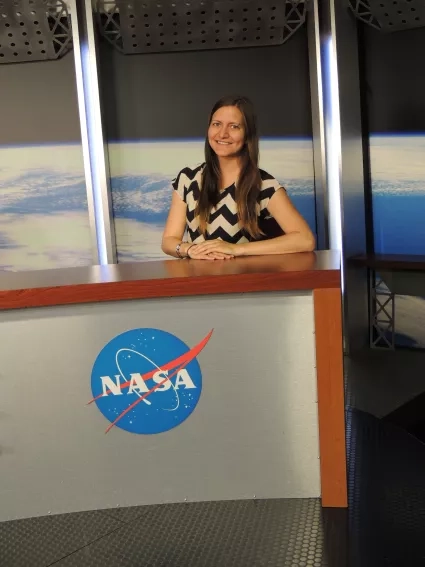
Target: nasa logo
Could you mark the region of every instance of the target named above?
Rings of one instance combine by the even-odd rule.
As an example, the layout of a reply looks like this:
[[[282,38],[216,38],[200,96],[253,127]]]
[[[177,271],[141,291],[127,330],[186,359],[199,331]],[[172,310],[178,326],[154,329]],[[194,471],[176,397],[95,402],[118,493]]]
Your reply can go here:
[[[107,433],[114,425],[132,433],[143,434],[154,434],[167,431],[179,425],[193,412],[200,398],[202,387],[202,376],[200,367],[196,358],[209,341],[212,331],[198,344],[191,349],[185,343],[175,336],[162,330],[147,328],[141,328],[125,332],[115,337],[101,350],[94,364],[91,377],[91,384],[93,399],[88,403],[95,403],[100,411],[110,423],[106,431]]]

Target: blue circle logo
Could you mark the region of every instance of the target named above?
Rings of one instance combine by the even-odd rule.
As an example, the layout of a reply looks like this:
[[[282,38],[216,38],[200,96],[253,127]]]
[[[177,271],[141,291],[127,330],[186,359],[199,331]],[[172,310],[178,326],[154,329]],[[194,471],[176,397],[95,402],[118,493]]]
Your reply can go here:
[[[106,432],[115,426],[132,433],[141,434],[154,434],[167,431],[181,424],[194,410],[200,398],[202,387],[202,375],[199,363],[196,358],[209,341],[212,331],[199,343],[191,348],[176,336],[158,329],[142,328],[125,332],[115,337],[101,350],[94,364],[91,377],[91,386],[93,398],[90,403],[95,403],[99,410],[110,423]]]

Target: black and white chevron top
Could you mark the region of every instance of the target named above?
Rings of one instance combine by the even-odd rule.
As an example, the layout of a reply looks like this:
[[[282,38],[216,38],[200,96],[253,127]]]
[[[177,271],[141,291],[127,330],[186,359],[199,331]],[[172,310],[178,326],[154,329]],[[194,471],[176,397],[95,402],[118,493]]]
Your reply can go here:
[[[220,239],[230,243],[237,244],[251,241],[252,237],[241,228],[238,217],[235,197],[236,185],[232,184],[221,192],[218,204],[212,208],[207,226],[207,240]],[[172,183],[173,188],[187,205],[187,233],[189,242],[198,243],[205,240],[199,229],[199,219],[195,215],[195,211],[200,192],[202,172],[205,165],[204,163],[193,169],[187,167],[180,171]],[[281,186],[278,181],[266,172],[260,169],[262,185],[258,200],[259,225],[265,236],[261,239],[274,237],[283,234],[280,227],[270,214],[267,208],[270,199]]]

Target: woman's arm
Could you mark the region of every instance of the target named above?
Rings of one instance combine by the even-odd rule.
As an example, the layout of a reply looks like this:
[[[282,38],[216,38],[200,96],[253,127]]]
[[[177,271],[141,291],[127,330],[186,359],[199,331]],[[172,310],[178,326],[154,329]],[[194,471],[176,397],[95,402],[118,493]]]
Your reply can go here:
[[[209,241],[202,244],[200,252],[205,253],[216,251],[233,254],[236,256],[280,254],[302,252],[312,252],[315,248],[315,238],[307,223],[299,213],[292,203],[285,190],[280,187],[271,198],[268,204],[267,209],[277,222],[285,234],[272,239],[238,244],[229,244],[219,240]]]
[[[180,244],[180,253],[182,257],[187,256],[190,247],[189,257],[193,259],[211,260],[220,259],[228,259],[234,255],[224,253],[220,251],[212,251],[208,254],[204,253],[202,249],[200,249],[200,245],[193,245],[192,243],[182,242],[186,227],[186,211],[187,205],[179,196],[176,191],[173,191],[171,206],[164,230],[163,235],[161,248],[165,254],[175,257],[179,257],[176,251],[176,247]]]
[[[314,250],[316,245],[315,238],[307,223],[294,206],[286,192],[283,188],[279,188],[270,199],[267,209],[277,222],[285,234],[281,236],[267,240],[244,243],[240,245],[238,255],[248,255],[277,254],[303,252],[310,252]]]
[[[187,250],[190,245],[189,243],[182,243],[182,240],[185,232],[186,224],[186,213],[187,205],[179,196],[176,191],[173,191],[171,206],[163,233],[161,249],[164,253],[171,256],[178,257],[176,250],[177,245],[181,242],[180,252],[182,256],[187,256]]]

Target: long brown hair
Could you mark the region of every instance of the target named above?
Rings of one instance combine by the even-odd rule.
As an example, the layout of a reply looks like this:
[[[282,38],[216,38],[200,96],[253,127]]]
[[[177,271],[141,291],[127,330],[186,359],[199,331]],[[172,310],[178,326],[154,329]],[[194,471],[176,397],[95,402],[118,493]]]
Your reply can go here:
[[[240,152],[241,170],[236,189],[236,200],[239,219],[242,228],[253,238],[259,237],[262,233],[258,225],[257,204],[262,182],[258,166],[259,156],[259,145],[256,114],[252,102],[245,96],[226,96],[216,102],[210,113],[208,126],[210,125],[214,114],[219,108],[226,106],[234,106],[239,109],[243,117],[245,136],[244,145]],[[200,194],[195,213],[199,217],[200,231],[205,237],[211,208],[217,204],[219,200],[220,169],[218,157],[210,146],[207,133],[205,144],[205,166],[203,171]]]

